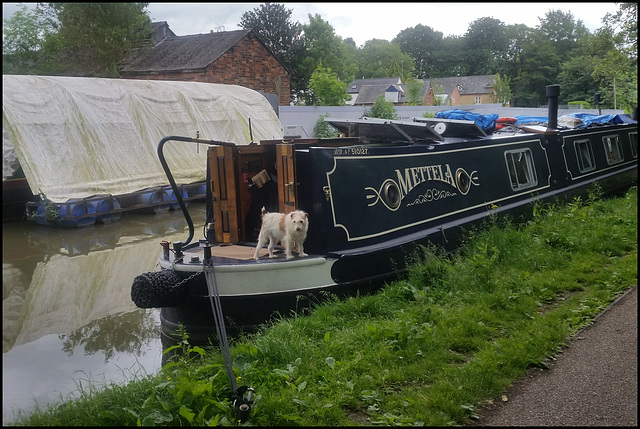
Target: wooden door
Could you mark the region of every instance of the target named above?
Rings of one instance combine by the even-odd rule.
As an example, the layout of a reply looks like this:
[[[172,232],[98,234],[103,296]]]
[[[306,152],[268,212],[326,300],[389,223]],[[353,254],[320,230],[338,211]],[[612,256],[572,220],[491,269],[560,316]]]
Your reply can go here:
[[[278,178],[278,210],[282,213],[288,213],[296,210],[296,196],[297,194],[295,172],[295,146],[292,144],[278,144],[276,147],[276,166]]]
[[[216,241],[220,243],[235,243],[239,242],[239,223],[237,183],[236,181],[234,157],[234,148],[223,146],[215,146],[209,148],[209,165],[211,180],[211,186],[213,198],[213,205],[214,227]]]

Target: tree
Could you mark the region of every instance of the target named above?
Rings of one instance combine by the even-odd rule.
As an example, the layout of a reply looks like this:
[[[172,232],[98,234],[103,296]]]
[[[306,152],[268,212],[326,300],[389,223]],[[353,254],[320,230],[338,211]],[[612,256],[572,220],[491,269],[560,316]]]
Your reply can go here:
[[[310,78],[309,88],[311,95],[312,105],[321,106],[337,106],[344,105],[346,101],[351,99],[351,95],[347,94],[347,84],[340,81],[335,73],[329,68],[325,69],[320,63]]]
[[[577,41],[589,33],[581,20],[575,21],[571,12],[564,12],[561,10],[549,10],[544,17],[539,19],[540,23],[538,29],[541,35],[549,41],[553,43],[557,55],[564,58],[574,49],[578,46]]]
[[[437,65],[434,60],[437,52],[442,49],[443,37],[442,33],[434,30],[430,27],[419,24],[414,27],[402,30],[391,42],[397,44],[402,52],[410,56],[414,63],[416,77],[425,79],[437,75],[436,70]]]
[[[620,108],[630,111],[631,106],[637,105],[637,62],[615,47],[614,37],[611,33],[609,28],[605,27],[595,34],[594,42],[610,46],[603,54],[593,57],[593,69],[592,76],[599,85],[599,91],[602,95],[601,104],[615,109]]]
[[[466,55],[464,55],[465,49],[465,38],[461,36],[448,36],[443,39],[441,49],[435,52],[432,56],[432,61],[431,74],[429,78],[447,77],[454,76],[468,76],[469,65],[467,61]]]
[[[47,35],[53,31],[52,26],[42,18],[37,9],[29,9],[23,4],[18,5],[19,10],[15,12],[11,18],[3,20],[3,73],[8,74],[25,74],[37,72],[43,53],[44,46]]]
[[[594,73],[600,77],[607,76],[612,77],[609,86],[615,96],[614,105],[621,104],[627,112],[633,107],[637,107],[637,28],[638,20],[637,3],[618,3],[619,7],[618,11],[612,14],[607,14],[603,20],[605,27],[613,36],[613,41],[617,52],[623,54],[626,59],[612,51],[607,52],[607,57],[598,62],[594,68]]]
[[[487,17],[478,19],[471,23],[465,35],[466,45],[466,59],[468,63],[468,75],[481,75],[492,74],[504,71],[505,56],[508,46],[508,40],[507,29],[503,22],[496,19]]]
[[[281,4],[266,3],[242,14],[239,26],[245,29],[252,29],[273,54],[285,67],[289,71],[291,91],[294,99],[306,90],[310,74],[305,76],[298,65],[305,50],[304,42],[302,38],[302,25],[298,22],[291,22],[292,11]]]
[[[358,71],[357,76],[363,76],[367,78],[403,77],[408,78],[413,76],[415,72],[414,63],[410,56],[402,52],[399,46],[386,40],[372,39],[365,43],[359,51],[358,66]]]
[[[604,55],[610,48],[609,44],[597,41],[597,37],[589,33],[578,40],[578,46],[561,65],[561,70],[558,76],[557,82],[560,86],[560,94],[559,103],[564,104],[575,101],[588,100],[593,100],[594,94],[599,91],[599,86],[597,80],[593,78],[594,64],[594,60],[597,56]]]
[[[423,96],[424,96],[423,92],[424,82],[420,80],[416,79],[412,79],[411,81],[407,83],[406,88],[408,102],[406,103],[409,105],[422,105],[423,101]]]
[[[60,74],[86,76],[118,77],[118,64],[131,53],[132,49],[146,45],[151,46],[151,21],[145,10],[149,3],[135,3],[39,3],[38,8],[55,30],[47,36],[45,46],[48,56],[50,70]]]
[[[365,109],[363,116],[375,118],[388,119],[397,119],[398,117],[394,104],[390,101],[386,101],[383,93],[376,100],[373,105],[371,109]]]
[[[433,105],[438,106],[442,105],[447,95],[445,94],[444,87],[439,83],[437,79],[435,79],[430,82],[431,91],[433,95]]]
[[[552,42],[548,41],[542,34],[536,33],[531,38],[524,41],[523,46],[523,50],[518,67],[517,74],[512,80],[513,83],[514,107],[538,107],[547,103],[546,90],[546,85],[556,84],[562,62],[560,58],[557,54]]]
[[[510,87],[511,81],[510,77],[504,76],[500,77],[500,73],[495,76],[489,79],[495,92],[495,101],[502,104],[503,106],[509,103],[511,99],[512,95]]]
[[[324,119],[330,115],[327,113],[320,116],[316,122],[313,131],[315,137],[320,138],[327,138],[338,137],[339,134],[337,130],[326,122]]]
[[[572,101],[587,100],[592,100],[595,93],[599,91],[597,81],[593,78],[594,64],[594,58],[589,55],[581,55],[570,58],[562,64],[562,68],[557,81],[560,86],[560,94],[559,103],[564,104]]]
[[[349,82],[354,79],[356,70],[355,58],[351,54],[354,47],[349,45],[342,40],[339,36],[335,35],[335,31],[331,25],[316,14],[317,15],[309,15],[309,24],[303,25],[303,38],[305,47],[305,51],[297,65],[304,79],[308,82],[313,74],[320,65],[332,71],[341,82]],[[314,104],[308,91],[307,91],[302,94],[302,99],[308,104]]]
[[[516,24],[512,25],[508,25],[506,33],[508,41],[507,44],[507,49],[504,54],[503,74],[513,77],[517,76],[522,65],[524,49],[525,44],[534,37],[534,34],[538,31],[523,24]]]
[[[292,9],[286,9],[283,4],[265,3],[250,11],[245,12],[241,17],[240,26],[245,29],[251,29],[259,36],[261,40],[280,61],[287,65],[291,65],[296,53],[292,49],[300,45],[300,39],[302,31],[302,27],[300,23],[291,21]]]
[[[637,30],[638,20],[637,3],[618,3],[619,7],[618,11],[614,13],[607,13],[603,19],[606,26],[611,29],[612,34],[617,34],[616,42],[619,46],[619,49],[625,51],[631,58],[637,58],[637,40],[638,28]]]

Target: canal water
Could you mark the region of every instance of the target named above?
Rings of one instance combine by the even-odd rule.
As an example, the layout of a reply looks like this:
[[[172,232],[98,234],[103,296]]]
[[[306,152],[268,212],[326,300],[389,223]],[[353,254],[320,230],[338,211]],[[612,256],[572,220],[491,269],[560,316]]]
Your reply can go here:
[[[120,220],[107,224],[72,229],[52,228],[25,221],[3,223],[3,425],[14,421],[19,412],[30,413],[37,406],[44,410],[48,404],[77,397],[81,389],[97,388],[114,383],[122,384],[141,376],[157,373],[162,365],[162,344],[158,309],[139,309],[131,300],[130,292],[134,276],[155,269],[162,241],[182,241],[187,237],[188,227],[181,212],[171,210],[160,214],[124,213]],[[191,202],[189,209],[195,228],[194,241],[201,237],[201,227],[205,217],[204,203]]]

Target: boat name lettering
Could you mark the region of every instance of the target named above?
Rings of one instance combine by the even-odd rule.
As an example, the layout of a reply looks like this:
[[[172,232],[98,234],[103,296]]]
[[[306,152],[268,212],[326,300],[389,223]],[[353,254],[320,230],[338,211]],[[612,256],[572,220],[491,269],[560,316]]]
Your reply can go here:
[[[414,188],[420,184],[427,181],[439,181],[444,182],[454,187],[456,187],[449,163],[445,165],[431,165],[427,166],[406,168],[404,171],[404,178],[401,170],[395,170],[397,175],[398,181],[401,187],[403,197],[409,193]]]
[[[334,156],[337,155],[368,155],[368,148],[360,147],[340,147],[334,149]]]
[[[395,170],[396,176],[395,180],[391,178],[384,180],[378,190],[372,187],[366,187],[365,190],[374,192],[366,196],[367,199],[375,199],[367,206],[373,206],[380,202],[391,211],[398,210],[402,201],[411,191],[421,184],[427,182],[438,182],[445,183],[453,188],[458,192],[440,191],[433,189],[429,190],[425,195],[407,206],[455,196],[459,193],[465,195],[470,191],[471,185],[479,186],[478,179],[474,170],[470,175],[464,168],[458,168],[454,175],[449,164],[405,168],[404,170]]]

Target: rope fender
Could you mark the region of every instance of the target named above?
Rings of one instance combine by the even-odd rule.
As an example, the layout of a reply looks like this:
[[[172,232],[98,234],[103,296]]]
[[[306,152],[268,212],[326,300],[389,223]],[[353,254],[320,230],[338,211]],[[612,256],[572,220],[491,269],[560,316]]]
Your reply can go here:
[[[131,289],[131,298],[137,307],[144,308],[151,308],[172,307],[181,303],[187,296],[189,289],[186,282],[182,280],[178,274],[172,270],[162,270],[160,271],[150,272],[141,274],[135,277]]]

